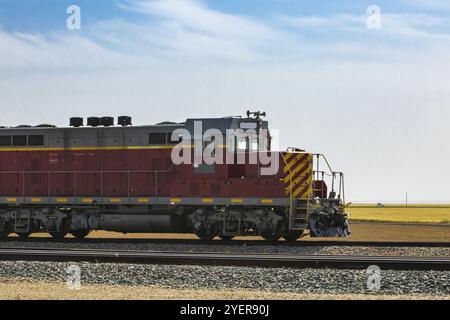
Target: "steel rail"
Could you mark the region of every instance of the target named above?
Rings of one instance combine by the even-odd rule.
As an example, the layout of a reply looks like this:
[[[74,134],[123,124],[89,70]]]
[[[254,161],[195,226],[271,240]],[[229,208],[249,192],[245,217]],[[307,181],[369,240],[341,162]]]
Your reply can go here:
[[[172,244],[196,245],[227,246],[278,246],[301,247],[307,247],[311,246],[318,247],[334,246],[369,247],[437,247],[450,248],[450,241],[446,242],[422,242],[418,241],[414,242],[408,241],[364,241],[342,240],[301,240],[293,242],[282,241],[270,242],[263,240],[231,240],[227,241],[221,240],[179,239],[147,238],[87,238],[83,239],[67,238],[60,240],[49,237],[30,237],[26,239],[21,239],[17,237],[8,237],[0,241],[4,243],[16,242],[31,243],[45,243],[90,244]]]
[[[362,269],[374,264],[383,269],[412,270],[450,270],[450,257],[426,257],[396,256],[313,255],[258,254],[197,253],[174,252],[127,251],[113,250],[78,250],[48,249],[2,248],[0,252],[0,260],[29,261],[54,261],[87,262],[132,263],[151,264],[228,265],[268,267],[316,268]]]

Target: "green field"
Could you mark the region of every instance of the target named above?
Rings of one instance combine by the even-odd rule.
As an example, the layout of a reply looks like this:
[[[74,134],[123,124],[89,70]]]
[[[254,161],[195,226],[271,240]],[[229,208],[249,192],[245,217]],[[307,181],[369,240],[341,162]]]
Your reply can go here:
[[[420,223],[441,223],[446,224],[450,223],[450,205],[429,205],[425,204],[417,205],[386,205],[383,207],[378,207],[374,204],[354,204],[347,207],[346,211],[351,213],[350,220],[357,221],[391,222]]]

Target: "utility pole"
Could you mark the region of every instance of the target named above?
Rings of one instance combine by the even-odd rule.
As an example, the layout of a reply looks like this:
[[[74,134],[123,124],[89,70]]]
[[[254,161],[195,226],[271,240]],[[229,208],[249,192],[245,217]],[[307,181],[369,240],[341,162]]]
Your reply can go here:
[[[406,191],[406,208],[408,205],[408,194]]]

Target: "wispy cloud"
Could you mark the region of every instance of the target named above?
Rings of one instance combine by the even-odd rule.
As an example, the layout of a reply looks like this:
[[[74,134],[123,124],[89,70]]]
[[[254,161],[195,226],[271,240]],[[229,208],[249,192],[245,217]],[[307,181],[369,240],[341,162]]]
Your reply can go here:
[[[242,60],[250,60],[260,57],[262,52],[269,50],[275,44],[285,41],[286,35],[282,32],[256,18],[227,14],[208,8],[202,1],[194,0],[155,0],[151,1],[137,0],[122,4],[123,8],[138,12],[148,17],[148,22],[140,25],[114,21],[99,23],[100,35],[104,40],[108,40],[108,35],[112,34],[111,43],[129,44],[133,45],[137,43],[140,45],[164,54],[170,54],[175,51],[187,57],[203,58],[207,57]],[[127,36],[121,37],[116,36],[121,33]]]
[[[402,0],[406,5],[415,7],[420,9],[441,10],[450,10],[450,2],[447,0]]]
[[[202,1],[194,0],[134,0],[121,3],[122,9],[135,11],[143,16],[137,23],[121,19],[103,20],[84,27],[82,34],[67,31],[44,34],[34,33],[0,32],[0,66],[7,69],[15,68],[42,67],[67,69],[73,66],[84,69],[96,66],[100,68],[107,66],[126,67],[151,65],[156,62],[189,60],[206,63],[213,61],[218,62],[252,62],[264,59],[273,59],[282,47],[288,48],[292,43],[289,34],[257,18],[222,13],[207,7]]]
[[[314,30],[319,32],[325,30],[339,32],[363,32],[366,34],[380,34],[383,36],[391,35],[404,36],[435,36],[439,37],[446,36],[450,36],[450,21],[448,17],[445,17],[421,13],[395,13],[387,12],[381,14],[381,28],[375,31],[367,29],[366,23],[369,15],[342,14],[342,13],[325,16],[279,16],[278,20],[290,27],[296,28],[299,30]],[[352,36],[358,36],[358,34],[353,33]]]
[[[279,16],[278,19],[283,22],[288,26],[303,29],[308,29],[312,28],[317,29],[322,29],[326,28],[335,29],[342,29],[346,30],[357,29],[361,30],[366,28],[365,26],[366,24],[367,16],[358,15],[350,14],[344,14],[340,13],[327,16]]]
[[[123,54],[104,47],[87,38],[74,35],[61,35],[61,34],[45,36],[41,34],[17,33],[8,33],[0,31],[0,67],[4,73],[8,71],[33,72],[40,70],[43,72],[53,72],[57,70],[64,72],[71,70],[82,72],[92,68],[113,67],[123,61],[126,65],[127,59]]]

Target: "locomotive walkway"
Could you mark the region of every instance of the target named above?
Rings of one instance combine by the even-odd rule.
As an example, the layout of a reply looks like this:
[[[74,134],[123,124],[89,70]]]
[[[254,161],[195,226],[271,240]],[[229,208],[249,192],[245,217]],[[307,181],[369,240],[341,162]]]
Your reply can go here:
[[[261,266],[303,268],[342,268],[355,269],[366,268],[370,265],[376,265],[383,269],[410,270],[450,270],[450,257],[369,256],[331,255],[296,255],[274,254],[241,254],[207,253],[163,252],[135,251],[105,250],[78,250],[56,249],[2,248],[0,252],[0,260],[49,261],[96,262],[156,264],[192,264],[215,265]]]

